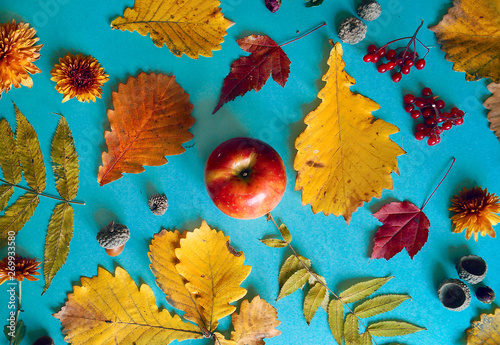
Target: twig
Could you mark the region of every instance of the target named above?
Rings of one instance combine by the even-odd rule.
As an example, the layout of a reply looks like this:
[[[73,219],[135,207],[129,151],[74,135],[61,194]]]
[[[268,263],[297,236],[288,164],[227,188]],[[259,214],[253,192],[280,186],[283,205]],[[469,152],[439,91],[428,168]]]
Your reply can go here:
[[[26,191],[29,193],[49,198],[56,200],[62,201],[63,202],[72,204],[85,205],[85,202],[76,200],[70,201],[54,196],[48,194],[42,193],[37,192],[29,188],[24,187],[19,185],[13,184],[0,178],[0,182],[4,183],[13,187],[15,187]]]

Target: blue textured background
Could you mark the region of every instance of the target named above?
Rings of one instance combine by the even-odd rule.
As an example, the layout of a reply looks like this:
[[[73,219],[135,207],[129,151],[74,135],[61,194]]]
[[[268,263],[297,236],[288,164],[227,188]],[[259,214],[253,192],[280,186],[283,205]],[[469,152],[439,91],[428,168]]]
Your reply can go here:
[[[414,2],[399,0],[379,0],[384,10],[379,20],[368,23],[368,37],[357,46],[343,45],[347,71],[358,82],[351,89],[374,100],[382,106],[374,115],[399,127],[401,131],[391,137],[408,153],[398,158],[400,176],[393,174],[394,189],[358,209],[348,227],[342,218],[312,213],[309,205],[301,206],[300,192],[294,190],[295,172],[292,167],[295,137],[305,128],[302,119],[319,104],[316,95],[323,85],[321,78],[326,71],[330,46],[327,39],[338,40],[336,28],[341,20],[354,14],[358,0],[327,0],[317,8],[305,8],[301,0],[285,1],[276,14],[269,13],[261,0],[222,0],[222,10],[236,25],[229,29],[221,50],[214,52],[213,58],[175,58],[166,47],[158,49],[147,36],[110,29],[110,21],[133,5],[133,1],[1,0],[0,22],[14,18],[26,21],[35,27],[43,47],[37,65],[43,72],[33,76],[34,87],[11,90],[0,101],[0,115],[16,126],[11,100],[15,102],[37,131],[48,169],[51,140],[59,118],[51,112],[64,113],[74,134],[81,167],[79,199],[86,201],[87,206],[75,206],[75,230],[66,264],[55,277],[49,290],[42,296],[43,280],[23,283],[23,319],[28,328],[24,344],[30,344],[41,335],[49,334],[59,344],[64,344],[59,321],[51,316],[64,304],[67,295],[83,276],[95,276],[98,265],[112,271],[117,264],[126,269],[137,283],[146,283],[153,288],[159,305],[172,310],[154,281],[147,255],[150,240],[161,228],[193,230],[203,220],[229,235],[236,249],[244,251],[247,264],[254,268],[244,284],[250,297],[259,294],[277,308],[283,335],[266,340],[266,344],[299,344],[306,345],[334,343],[328,327],[326,312],[320,309],[309,327],[302,316],[303,293],[299,291],[276,303],[278,269],[288,254],[287,250],[267,248],[257,240],[278,231],[263,219],[244,221],[229,218],[215,208],[204,189],[203,166],[210,152],[221,142],[236,136],[252,136],[268,142],[280,153],[287,167],[288,183],[283,200],[272,213],[289,225],[297,251],[312,260],[314,269],[323,276],[334,291],[340,291],[359,278],[395,275],[380,293],[408,293],[414,298],[386,316],[412,322],[427,328],[425,332],[398,338],[377,338],[378,344],[465,344],[464,331],[480,313],[492,311],[498,304],[484,305],[473,298],[471,306],[460,314],[443,309],[436,295],[436,288],[443,279],[458,277],[453,265],[459,256],[470,253],[482,256],[490,266],[485,282],[500,293],[500,253],[497,239],[481,238],[477,243],[451,231],[449,199],[463,187],[482,186],[499,195],[500,142],[490,130],[482,104],[489,95],[486,86],[489,81],[466,82],[464,73],[454,72],[427,26],[437,23],[452,4],[449,0],[425,0]],[[111,92],[117,90],[117,85],[142,70],[176,75],[178,83],[191,95],[196,123],[192,129],[195,138],[186,145],[187,153],[169,158],[169,164],[159,167],[147,167],[145,173],[126,176],[101,188],[95,178],[104,146],[103,131],[109,128],[105,110],[111,107]],[[284,89],[270,80],[259,93],[251,92],[226,105],[215,115],[211,114],[232,61],[243,55],[235,40],[252,33],[267,34],[280,44],[324,21],[328,26],[283,48],[292,62],[290,78]],[[425,209],[431,223],[429,241],[412,261],[404,251],[390,260],[369,260],[373,236],[380,223],[371,215],[389,200],[408,200],[420,206],[442,175],[454,155],[457,160],[453,170]],[[86,105],[73,100],[63,104],[50,79],[51,67],[68,52],[94,55],[111,77],[103,90],[103,99]],[[445,133],[439,146],[431,147],[413,139],[413,121],[402,109],[402,95],[408,92],[418,93],[425,84],[449,104],[466,110],[465,123]],[[414,70],[396,85],[387,74],[378,74],[374,65],[361,62],[369,43],[382,44],[397,37],[411,36],[422,18],[426,21],[418,37],[432,48],[423,71]],[[45,235],[54,200],[43,199],[33,216],[17,237],[17,252],[42,260]],[[122,255],[111,259],[97,243],[94,235],[111,220],[126,224],[133,234]],[[166,193],[171,206],[163,217],[155,217],[147,208],[147,198],[155,192]],[[0,289],[0,319],[7,319],[7,287],[5,283]],[[47,193],[56,194],[53,177],[49,169]],[[185,344],[210,344],[210,340],[196,340]],[[221,325],[221,330],[230,328],[228,317]]]

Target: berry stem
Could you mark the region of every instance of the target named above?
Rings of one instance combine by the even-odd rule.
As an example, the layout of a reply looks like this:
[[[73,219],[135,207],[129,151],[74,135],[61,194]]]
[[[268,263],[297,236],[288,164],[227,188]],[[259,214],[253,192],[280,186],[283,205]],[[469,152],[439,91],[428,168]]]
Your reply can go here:
[[[310,30],[304,34],[299,37],[296,38],[286,42],[278,46],[281,47],[282,47],[288,44],[296,41],[299,40],[304,37],[310,34],[315,31],[324,26],[326,26],[326,24],[324,21],[323,23]]]
[[[444,176],[442,178],[436,187],[424,203],[420,210],[423,211],[424,208],[430,200],[434,194],[443,182],[449,173],[453,166],[456,160],[454,157],[453,157],[450,165]]]
[[[393,40],[387,43],[378,49],[375,53],[375,54],[380,50],[395,42],[402,40],[408,39],[410,40],[406,47],[404,49],[405,54],[411,44],[414,43],[414,50],[416,50],[416,45],[415,41],[419,42],[427,51],[423,58],[425,58],[429,51],[429,48],[424,44],[417,38],[416,37],[418,32],[421,28],[423,25],[424,20],[421,20],[421,23],[413,35],[414,36],[400,38]],[[402,49],[403,49],[403,48],[399,48],[395,50]]]

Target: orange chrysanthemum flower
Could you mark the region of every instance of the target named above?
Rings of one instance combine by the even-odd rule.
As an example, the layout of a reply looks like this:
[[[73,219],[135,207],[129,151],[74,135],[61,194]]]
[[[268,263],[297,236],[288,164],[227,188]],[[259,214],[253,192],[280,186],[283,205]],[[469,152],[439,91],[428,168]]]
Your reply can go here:
[[[37,272],[39,268],[40,263],[34,259],[30,258],[26,258],[19,255],[14,256],[16,257],[5,257],[0,263],[0,285],[6,281],[15,279],[19,281],[26,279],[30,281],[36,281],[39,279],[33,276],[41,274]]]
[[[16,24],[15,20],[4,24],[0,24],[0,98],[4,92],[9,91],[12,87],[19,88],[23,85],[31,88],[33,84],[30,74],[40,73],[42,71],[32,63],[40,57],[39,51],[43,45],[33,46],[40,38],[33,38],[37,31],[33,28],[29,28],[29,24],[22,23]]]
[[[487,189],[483,189],[480,187],[476,187],[469,190],[465,188],[461,191],[452,200],[452,206],[449,210],[456,213],[451,219],[455,227],[453,233],[460,233],[466,228],[466,239],[469,240],[473,233],[476,241],[478,240],[478,233],[480,232],[482,236],[489,235],[494,238],[496,235],[492,226],[500,222],[500,216],[496,214],[500,212],[500,206],[499,197],[491,193],[487,193]]]
[[[59,59],[59,64],[55,65],[51,72],[52,77],[51,80],[57,83],[55,88],[59,93],[64,94],[63,103],[74,97],[81,102],[88,102],[91,100],[95,103],[96,97],[101,98],[102,90],[101,88],[108,79],[109,75],[105,74],[104,69],[94,57],[90,56],[84,56],[80,54],[75,56],[70,53]]]

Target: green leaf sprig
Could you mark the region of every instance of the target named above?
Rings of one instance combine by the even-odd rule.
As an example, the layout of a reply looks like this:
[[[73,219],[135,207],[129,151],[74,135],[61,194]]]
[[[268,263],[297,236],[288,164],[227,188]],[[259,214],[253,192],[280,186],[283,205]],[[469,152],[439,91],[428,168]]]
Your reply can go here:
[[[386,294],[368,298],[394,277],[388,277],[376,278],[354,284],[339,294],[334,293],[327,285],[325,278],[312,271],[310,260],[298,254],[291,244],[292,236],[285,224],[278,225],[270,213],[268,217],[278,229],[283,239],[269,238],[260,241],[271,248],[281,248],[288,247],[293,252],[285,261],[280,270],[278,279],[279,289],[278,300],[289,295],[308,284],[309,287],[304,299],[303,306],[304,317],[308,326],[320,306],[327,312],[330,329],[335,341],[340,345],[364,345],[377,344],[373,337],[390,337],[410,334],[426,329],[407,322],[401,321],[385,320],[366,324],[361,320],[391,311],[412,297],[405,294]],[[357,303],[355,307],[348,306],[353,303]],[[363,329],[363,333],[360,333],[360,325]]]

